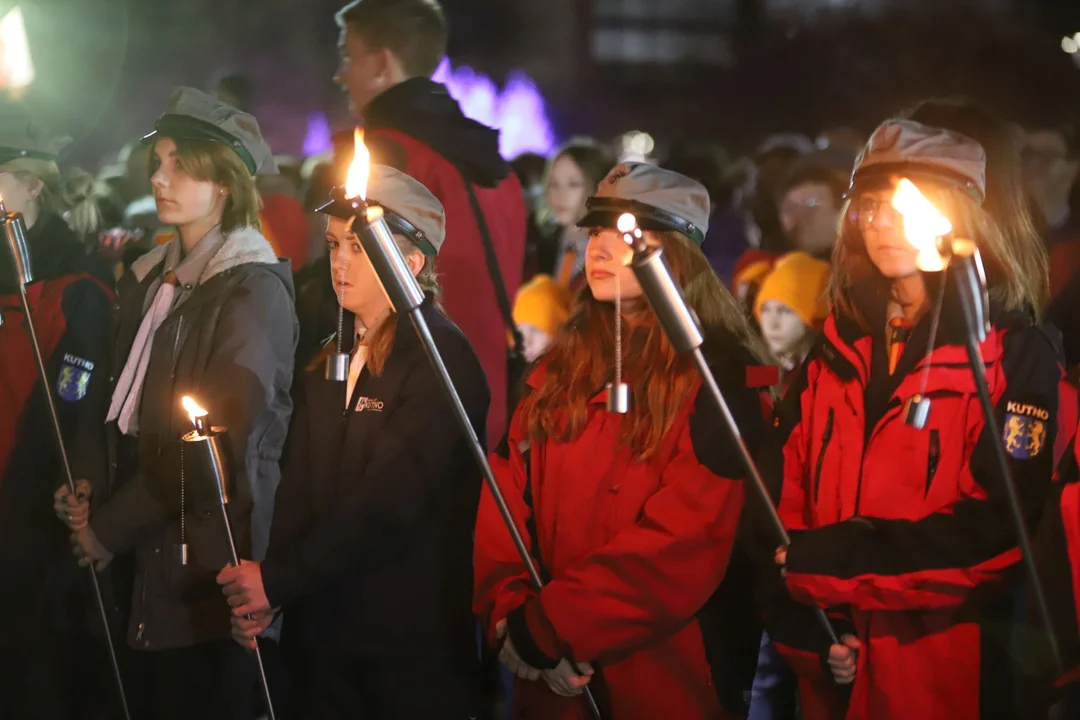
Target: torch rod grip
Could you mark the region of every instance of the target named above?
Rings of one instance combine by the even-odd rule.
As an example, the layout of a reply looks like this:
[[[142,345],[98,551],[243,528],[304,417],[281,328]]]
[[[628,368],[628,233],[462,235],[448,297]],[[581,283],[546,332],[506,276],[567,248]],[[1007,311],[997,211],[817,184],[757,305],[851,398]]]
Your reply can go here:
[[[67,453],[51,383],[48,375],[24,285],[19,282],[19,295],[32,348],[55,439],[69,490],[73,496],[76,491],[76,487]],[[98,612],[105,634],[106,644],[124,718],[131,720],[122,678],[119,667],[100,584],[94,568],[92,564],[88,569]]]
[[[271,694],[263,660],[257,637],[254,643],[253,651],[259,673],[261,688],[267,716],[271,720],[276,720]],[[234,566],[239,567],[240,561],[228,513],[228,503],[224,496],[220,496],[219,504],[222,520],[229,545],[231,561]],[[218,484],[219,488],[224,487],[223,480],[215,470],[215,480]],[[248,615],[247,619],[252,619],[252,615]]]
[[[786,530],[753,458],[743,439],[733,415],[699,346],[693,349],[691,354],[701,376],[703,382],[721,415],[730,438],[736,446],[745,468],[752,481],[751,484],[767,512],[769,523],[777,533],[781,546],[786,547],[790,544],[790,537]],[[839,644],[839,639],[824,609],[816,607],[816,616],[834,644]]]
[[[414,307],[409,312],[409,316],[444,392],[453,409],[455,418],[462,433],[466,436],[471,451],[488,487],[532,583],[538,591],[543,588],[544,583],[516,523],[465,409],[419,307]],[[585,687],[583,696],[594,718],[600,720],[603,716],[589,687]],[[581,673],[571,659],[577,672]]]
[[[991,438],[1005,491],[1009,502],[1011,517],[1023,557],[1024,565],[1033,588],[1037,609],[1046,632],[1052,657],[1058,677],[1063,673],[1063,666],[1057,637],[1055,633],[1043,584],[1035,562],[1023,509],[1016,489],[1013,475],[998,425],[995,408],[989,390],[985,368],[979,348],[979,320],[971,306],[967,302],[962,302],[967,327],[965,333],[968,358],[975,381],[980,403],[985,419],[985,430]]]

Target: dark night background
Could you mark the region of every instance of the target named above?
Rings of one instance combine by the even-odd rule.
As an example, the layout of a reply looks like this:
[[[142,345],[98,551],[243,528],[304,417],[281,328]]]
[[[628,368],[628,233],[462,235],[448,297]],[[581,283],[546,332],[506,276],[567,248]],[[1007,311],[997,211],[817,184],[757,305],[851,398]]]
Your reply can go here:
[[[662,142],[680,136],[714,137],[733,150],[743,150],[771,131],[815,132],[826,125],[845,124],[867,131],[891,112],[920,97],[961,92],[978,97],[1016,118],[1038,107],[1060,107],[1073,113],[1080,102],[1080,66],[1061,48],[1061,37],[1080,31],[1080,0],[487,0],[443,0],[453,31],[449,54],[455,65],[468,64],[501,82],[512,69],[523,69],[541,85],[559,138],[583,132],[607,139],[627,129],[645,129]],[[331,80],[336,61],[337,30],[332,17],[341,0],[28,0],[0,3],[2,11],[18,3],[25,14],[38,79],[25,97],[52,125],[77,137],[70,158],[93,171],[125,142],[149,130],[175,84],[204,87],[215,73],[228,68],[249,74],[256,84],[255,112],[277,151],[298,155],[310,111],[324,110],[335,130],[349,123],[342,97]]]

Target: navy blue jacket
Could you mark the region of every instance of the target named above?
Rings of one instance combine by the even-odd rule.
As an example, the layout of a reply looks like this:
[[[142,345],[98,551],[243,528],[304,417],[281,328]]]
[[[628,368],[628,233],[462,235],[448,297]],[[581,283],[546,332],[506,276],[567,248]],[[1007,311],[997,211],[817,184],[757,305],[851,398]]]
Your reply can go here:
[[[284,633],[297,633],[301,646],[359,656],[442,657],[453,662],[475,659],[475,624],[471,615],[472,539],[482,477],[410,320],[399,316],[392,348],[379,377],[364,366],[347,410],[344,383],[325,380],[322,363],[315,363],[297,389],[296,408],[262,576],[267,596],[273,607],[284,607]],[[477,435],[483,437],[490,397],[485,375],[467,338],[427,298],[421,309]]]

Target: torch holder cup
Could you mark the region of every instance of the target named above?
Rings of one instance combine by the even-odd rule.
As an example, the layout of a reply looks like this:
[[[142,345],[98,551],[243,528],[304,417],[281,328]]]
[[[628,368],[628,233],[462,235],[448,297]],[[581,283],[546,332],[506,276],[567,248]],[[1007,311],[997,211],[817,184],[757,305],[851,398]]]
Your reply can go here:
[[[233,465],[227,428],[213,427],[207,432],[193,430],[183,436],[185,474],[188,478],[186,495],[194,502],[212,500],[224,506],[228,504],[232,485],[232,473]],[[214,495],[209,495],[205,479],[212,481]]]
[[[5,241],[9,252],[13,260],[20,284],[25,286],[33,282],[34,278],[26,236],[25,224],[21,213],[3,212],[3,221]],[[2,204],[0,204],[0,211],[2,211]]]
[[[700,347],[704,340],[703,333],[695,313],[689,306],[666,264],[662,248],[648,248],[643,238],[636,238],[633,244],[634,253],[631,265],[633,272],[674,349],[679,353],[688,353]]]
[[[376,205],[369,205],[358,198],[348,200],[356,216],[353,228],[384,290],[394,309],[401,317],[423,304],[424,295],[398,246],[384,217],[384,209]]]

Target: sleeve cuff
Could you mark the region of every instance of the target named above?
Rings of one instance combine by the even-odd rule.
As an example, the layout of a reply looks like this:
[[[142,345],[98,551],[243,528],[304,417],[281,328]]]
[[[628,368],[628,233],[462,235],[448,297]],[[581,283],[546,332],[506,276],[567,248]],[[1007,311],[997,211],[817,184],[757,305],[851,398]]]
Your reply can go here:
[[[557,668],[561,658],[553,658],[552,655],[563,655],[556,650],[560,644],[557,636],[544,615],[538,598],[532,598],[510,612],[507,616],[507,632],[519,656],[532,667],[543,670]]]
[[[100,515],[96,520],[92,514],[88,525],[99,543],[114,556],[126,553],[131,549],[130,544],[126,541],[121,528],[108,522],[106,517],[104,521]]]
[[[285,566],[268,557],[260,565],[260,569],[264,591],[271,608],[280,608],[292,599],[292,594],[288,580],[289,574]]]

